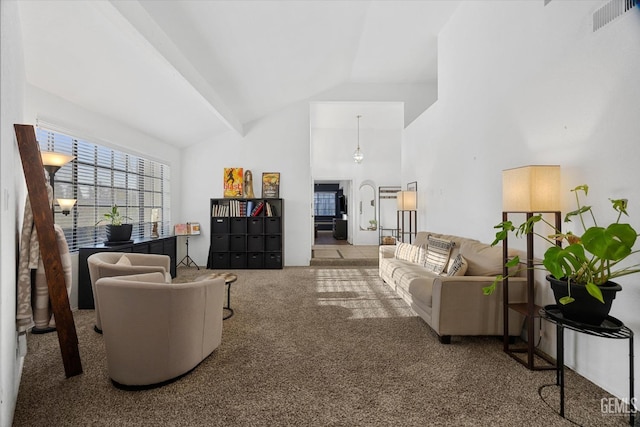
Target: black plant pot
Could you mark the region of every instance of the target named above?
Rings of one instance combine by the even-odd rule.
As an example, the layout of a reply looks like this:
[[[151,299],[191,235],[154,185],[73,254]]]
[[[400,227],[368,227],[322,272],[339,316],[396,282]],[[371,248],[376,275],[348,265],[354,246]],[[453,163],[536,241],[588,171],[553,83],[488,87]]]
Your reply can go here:
[[[599,326],[606,318],[610,311],[613,300],[622,288],[619,284],[612,282],[608,282],[600,287],[605,302],[604,304],[589,294],[585,286],[576,284],[571,284],[571,296],[576,301],[563,305],[558,301],[563,297],[569,295],[567,280],[563,279],[557,279],[551,275],[546,275],[554,294],[555,300],[560,311],[566,319],[594,326]]]
[[[132,224],[113,225],[109,224],[110,225],[106,225],[106,236],[108,242],[125,242],[130,240],[132,232]]]

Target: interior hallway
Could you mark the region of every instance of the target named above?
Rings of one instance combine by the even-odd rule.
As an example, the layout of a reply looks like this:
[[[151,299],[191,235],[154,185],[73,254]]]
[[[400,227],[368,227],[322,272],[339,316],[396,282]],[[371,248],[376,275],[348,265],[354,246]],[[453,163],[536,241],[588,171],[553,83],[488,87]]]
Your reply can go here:
[[[312,247],[312,254],[311,265],[378,265],[378,245],[351,245],[345,240],[337,240],[333,238],[331,231],[319,231]]]

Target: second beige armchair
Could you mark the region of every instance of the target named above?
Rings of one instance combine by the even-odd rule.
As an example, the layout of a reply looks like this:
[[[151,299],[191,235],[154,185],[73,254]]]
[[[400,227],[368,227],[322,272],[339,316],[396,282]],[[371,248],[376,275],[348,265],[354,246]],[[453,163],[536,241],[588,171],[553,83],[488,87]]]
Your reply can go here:
[[[162,385],[180,377],[193,369],[213,352],[221,343],[223,323],[223,308],[225,284],[222,278],[198,280],[194,282],[171,284],[163,283],[163,276],[157,273],[98,279],[96,286],[104,331],[104,339],[108,372],[115,386],[127,388],[144,388]]]
[[[171,283],[170,264],[170,257],[165,255],[148,254],[113,252],[100,252],[92,255],[87,259],[89,270],[93,294],[96,319],[95,328],[96,332],[102,333],[102,325],[96,289],[96,282],[101,278],[132,275],[157,272],[163,275],[165,283]]]

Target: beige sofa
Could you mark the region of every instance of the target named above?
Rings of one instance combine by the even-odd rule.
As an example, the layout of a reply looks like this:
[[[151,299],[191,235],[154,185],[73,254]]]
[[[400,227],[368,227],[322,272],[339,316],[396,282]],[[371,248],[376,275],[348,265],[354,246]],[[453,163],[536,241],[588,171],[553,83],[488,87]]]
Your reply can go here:
[[[396,258],[396,246],[379,246],[379,275],[436,333],[442,343],[450,343],[452,336],[503,335],[503,296],[501,284],[491,296],[484,296],[482,288],[491,284],[496,276],[502,273],[503,260],[501,246],[494,247],[476,240],[450,235],[427,232],[419,232],[413,245],[427,248],[427,240],[429,236],[453,242],[455,246],[450,251],[448,267],[459,253],[467,263],[465,275],[449,276],[445,272],[438,274],[428,270],[420,260],[405,260]],[[509,279],[509,300],[513,303],[526,302],[526,280],[523,276]],[[509,336],[520,336],[524,320],[523,316],[513,310],[509,310]]]
[[[222,278],[206,279],[188,283],[166,284],[162,273],[149,273],[137,275],[102,278],[97,281],[96,287],[101,314],[108,372],[115,386],[138,387],[158,386],[177,378],[190,371],[214,351],[221,344],[225,282]]]
[[[98,297],[95,286],[98,279],[105,277],[111,277],[149,273],[156,272],[163,274],[165,283],[171,283],[170,264],[170,257],[166,255],[137,253],[107,252],[98,252],[88,257],[87,261],[93,292],[96,321],[94,328],[97,332],[102,333],[101,316],[98,301]]]

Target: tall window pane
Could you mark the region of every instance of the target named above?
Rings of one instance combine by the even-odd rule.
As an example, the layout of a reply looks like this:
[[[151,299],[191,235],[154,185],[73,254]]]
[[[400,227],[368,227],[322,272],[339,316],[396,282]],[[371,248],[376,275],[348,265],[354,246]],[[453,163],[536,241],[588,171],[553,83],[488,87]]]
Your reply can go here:
[[[314,192],[314,216],[335,216],[336,212],[335,208],[336,206],[335,192]]]
[[[142,238],[151,234],[151,209],[160,209],[160,221],[159,228],[164,235],[170,232],[171,215],[170,208],[170,169],[167,165],[39,127],[36,132],[41,151],[53,151],[75,155],[77,159],[60,169],[55,176],[55,198],[77,198],[77,204],[68,216],[63,215],[56,202],[54,208],[55,222],[63,228],[71,251],[75,251],[84,246],[91,246],[106,241],[105,228],[106,222],[95,226],[116,203],[122,215],[129,217],[134,229],[132,238]]]

